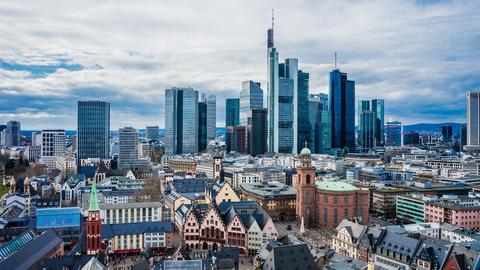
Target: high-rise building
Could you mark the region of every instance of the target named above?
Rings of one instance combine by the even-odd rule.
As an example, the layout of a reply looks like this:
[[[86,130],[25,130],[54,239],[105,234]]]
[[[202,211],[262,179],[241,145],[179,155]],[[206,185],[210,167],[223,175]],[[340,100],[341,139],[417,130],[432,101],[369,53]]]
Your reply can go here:
[[[463,150],[463,148],[466,144],[467,146],[467,124],[461,124],[460,131],[460,150]]]
[[[42,143],[42,133],[40,132],[32,132],[32,138],[31,145],[41,145]]]
[[[240,125],[249,125],[248,119],[251,117],[251,109],[263,109],[263,91],[260,86],[260,83],[249,80],[242,82],[242,89],[240,95]]]
[[[207,149],[208,142],[207,137],[207,113],[208,115],[207,108],[207,104],[204,102],[199,102],[198,105],[198,111],[199,109],[198,117],[199,115],[198,122],[198,151],[201,152]]]
[[[406,145],[419,145],[420,143],[420,134],[417,132],[412,131],[404,134],[403,135],[403,144]]]
[[[151,140],[153,139],[158,140],[159,138],[159,127],[157,126],[147,126],[145,130],[145,137],[147,140]]]
[[[362,130],[363,126],[367,123],[362,123],[362,114],[367,111],[371,111],[371,104],[370,100],[359,100],[358,103],[357,116],[358,126],[358,142],[361,147],[362,145],[362,152],[363,150],[363,144],[361,143],[365,143],[363,137],[364,133]],[[370,134],[367,132],[365,132],[365,134]],[[367,138],[365,142],[368,142]],[[368,149],[368,147],[366,151],[370,150]]]
[[[249,149],[248,153],[255,156],[266,153],[268,149],[267,148],[267,121],[268,109],[251,109],[251,119],[249,127],[248,137],[249,143]]]
[[[467,148],[472,149],[476,149],[476,150],[480,149],[480,92],[468,92],[467,95]]]
[[[376,117],[375,113],[369,110],[363,110],[360,115],[360,123],[359,127],[360,133],[360,141],[361,149],[363,152],[367,152],[374,149],[375,147],[376,142],[375,135],[375,130]]]
[[[191,88],[175,88],[165,89],[165,154],[171,154],[194,153],[198,152],[198,130],[199,108],[198,104],[199,96],[199,92]]]
[[[329,153],[331,146],[331,124],[330,113],[328,110],[328,95],[320,93],[321,94],[310,94],[309,101],[309,116],[311,127],[311,140],[308,145],[310,149],[312,149],[314,153]]]
[[[351,151],[355,149],[355,82],[347,79],[347,73],[342,73],[339,69],[335,69],[330,72],[329,95],[329,108],[331,112],[332,138],[332,148],[342,149],[347,148]]]
[[[393,121],[391,122],[387,122],[386,125],[386,145],[389,146],[402,146],[402,126],[401,122],[397,121]]]
[[[126,127],[124,128],[120,128],[118,133],[119,137],[119,145],[118,164],[118,168],[123,170],[137,167],[136,166],[139,158],[138,152],[139,136],[137,130],[131,127]]]
[[[279,56],[277,51],[274,45],[274,35],[273,22],[271,28],[267,32],[267,77],[267,93],[268,123],[268,135],[267,139],[268,145],[268,150],[271,152],[278,152],[278,142],[279,138],[278,135],[279,123],[278,118],[279,110],[278,106],[279,94]]]
[[[207,140],[215,140],[216,136],[216,99],[215,95],[202,95],[202,101],[206,103],[207,107]]]
[[[240,99],[238,98],[230,98],[226,99],[226,113],[225,120],[226,118],[225,127],[230,126],[236,126],[240,124]]]
[[[297,148],[297,152],[305,146],[305,142],[312,143],[313,139],[311,137],[312,127],[310,123],[309,114],[309,73],[304,72],[300,70],[298,72],[297,101]]]
[[[110,104],[102,101],[95,101],[78,101],[77,128],[77,165],[80,170],[80,165],[81,159],[94,158],[109,158],[110,154]]]
[[[445,142],[450,142],[452,138],[453,133],[453,129],[451,125],[443,125],[441,128],[442,141]]]
[[[375,134],[376,146],[384,146],[385,142],[385,133],[384,128],[385,124],[384,117],[384,100],[382,99],[373,99],[371,102],[371,109],[374,114],[376,119],[374,120],[376,121],[375,126]]]
[[[226,149],[227,153],[233,151],[240,153],[247,153],[248,145],[248,137],[247,126],[228,126],[226,129]]]
[[[3,124],[0,124],[0,146],[6,144],[5,139],[5,134],[4,130],[5,131],[7,126]]]
[[[56,159],[61,155],[65,154],[66,150],[66,134],[65,130],[59,130],[61,129],[56,130],[52,129],[53,130],[43,130],[41,133],[42,142],[41,145],[41,162],[46,165],[49,172],[55,169],[56,165]]]
[[[20,129],[21,131],[21,126],[20,122],[11,120],[13,121],[8,121],[6,127],[3,131],[4,135],[4,144],[9,147],[14,146],[19,146],[20,144],[21,138]]]

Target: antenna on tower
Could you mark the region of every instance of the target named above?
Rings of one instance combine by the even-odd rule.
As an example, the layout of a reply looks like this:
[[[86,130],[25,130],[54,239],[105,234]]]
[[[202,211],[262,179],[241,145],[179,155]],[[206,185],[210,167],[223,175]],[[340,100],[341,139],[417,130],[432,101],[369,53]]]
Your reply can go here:
[[[335,50],[334,55],[334,69],[337,69],[337,53]]]
[[[272,31],[274,28],[274,9],[272,9]]]

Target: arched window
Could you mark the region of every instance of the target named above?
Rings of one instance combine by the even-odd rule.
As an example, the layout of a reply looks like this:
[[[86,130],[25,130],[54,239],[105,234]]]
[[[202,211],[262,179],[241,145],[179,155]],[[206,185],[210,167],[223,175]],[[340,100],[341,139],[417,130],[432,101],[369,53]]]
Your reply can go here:
[[[306,177],[306,184],[310,184],[311,180],[311,177],[309,173]]]

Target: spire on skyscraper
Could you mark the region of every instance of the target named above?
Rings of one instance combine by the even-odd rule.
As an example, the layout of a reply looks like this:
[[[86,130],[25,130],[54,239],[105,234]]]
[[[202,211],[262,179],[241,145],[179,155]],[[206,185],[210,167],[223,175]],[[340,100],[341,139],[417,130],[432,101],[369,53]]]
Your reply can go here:
[[[274,46],[274,9],[272,9],[272,23],[271,28],[267,30],[267,34],[268,40],[267,48],[273,48]]]

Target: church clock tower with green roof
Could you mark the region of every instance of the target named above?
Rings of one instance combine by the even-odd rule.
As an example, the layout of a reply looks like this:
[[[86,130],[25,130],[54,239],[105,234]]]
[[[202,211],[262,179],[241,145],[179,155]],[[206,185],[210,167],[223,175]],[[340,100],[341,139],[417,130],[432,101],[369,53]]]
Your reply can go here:
[[[89,203],[88,215],[86,233],[86,247],[88,255],[94,255],[98,253],[101,248],[101,231],[102,227],[101,225],[100,210],[98,202],[96,187],[96,183],[93,183],[90,194]]]
[[[304,225],[306,228],[313,227],[315,223],[315,167],[312,166],[311,161],[311,151],[307,147],[305,142],[305,148],[302,149],[299,157],[301,164],[297,169],[297,173],[294,177],[294,181],[296,189],[296,220],[297,224],[300,224],[303,218]]]

